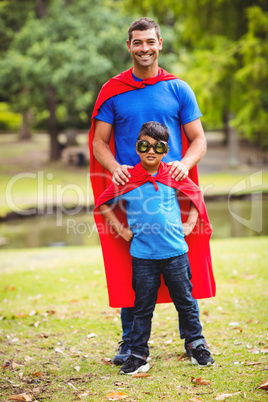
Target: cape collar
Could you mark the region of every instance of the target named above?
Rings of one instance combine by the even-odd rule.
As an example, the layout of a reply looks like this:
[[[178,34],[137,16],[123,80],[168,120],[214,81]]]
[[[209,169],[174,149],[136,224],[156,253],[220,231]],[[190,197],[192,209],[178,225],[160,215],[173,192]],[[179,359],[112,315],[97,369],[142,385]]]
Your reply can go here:
[[[154,77],[145,79],[141,81],[135,81],[132,74],[133,67],[128,70],[123,72],[112,78],[112,79],[120,82],[130,86],[130,87],[138,89],[140,88],[144,88],[145,85],[153,85],[158,82],[160,81],[167,80],[178,79],[178,77],[174,76],[175,75],[169,73],[163,69],[159,67],[158,68],[158,75]]]

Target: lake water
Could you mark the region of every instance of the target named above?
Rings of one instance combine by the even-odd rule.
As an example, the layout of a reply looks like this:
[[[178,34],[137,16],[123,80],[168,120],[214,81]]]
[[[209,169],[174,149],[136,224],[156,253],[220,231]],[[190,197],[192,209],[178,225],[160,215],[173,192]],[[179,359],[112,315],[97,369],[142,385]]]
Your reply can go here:
[[[19,219],[10,221],[0,224],[0,248],[30,248],[34,247],[84,245],[92,245],[99,244],[99,239],[95,228],[92,214],[79,214],[79,215],[62,216],[62,222],[57,222],[56,215]],[[244,200],[233,200],[228,204],[227,200],[219,201],[206,201],[206,205],[213,230],[212,238],[224,238],[235,237],[258,236],[268,235],[268,194],[260,198],[252,198]]]

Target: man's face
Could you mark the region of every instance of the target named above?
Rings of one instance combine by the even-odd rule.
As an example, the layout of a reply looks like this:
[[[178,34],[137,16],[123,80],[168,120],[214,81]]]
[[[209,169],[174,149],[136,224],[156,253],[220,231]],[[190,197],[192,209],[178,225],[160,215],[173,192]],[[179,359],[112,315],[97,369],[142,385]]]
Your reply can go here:
[[[158,39],[156,32],[154,28],[143,31],[136,30],[132,32],[132,38],[131,42],[127,41],[128,49],[131,54],[134,63],[134,67],[143,68],[147,68],[151,66],[158,65],[158,55],[160,50],[162,50],[162,38]]]

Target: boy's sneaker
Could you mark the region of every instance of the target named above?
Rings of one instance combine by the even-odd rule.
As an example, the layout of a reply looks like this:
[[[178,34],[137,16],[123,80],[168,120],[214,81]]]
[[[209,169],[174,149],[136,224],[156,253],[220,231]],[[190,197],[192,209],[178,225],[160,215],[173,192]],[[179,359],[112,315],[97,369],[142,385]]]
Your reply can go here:
[[[214,365],[214,360],[212,359],[210,351],[203,346],[205,345],[198,345],[197,347],[191,350],[191,354],[192,354],[191,358],[191,362],[194,364],[196,364],[200,367],[206,367],[204,366]]]
[[[138,373],[146,373],[149,369],[150,368],[149,363],[144,360],[140,358],[134,357],[136,356],[131,355],[126,362],[121,368],[119,372],[121,374],[126,374],[130,375]]]
[[[119,346],[120,345],[117,353],[114,357],[113,359],[113,363],[117,365],[121,365],[125,363],[130,356],[131,354],[130,346],[130,342],[128,341],[123,341],[119,342]]]

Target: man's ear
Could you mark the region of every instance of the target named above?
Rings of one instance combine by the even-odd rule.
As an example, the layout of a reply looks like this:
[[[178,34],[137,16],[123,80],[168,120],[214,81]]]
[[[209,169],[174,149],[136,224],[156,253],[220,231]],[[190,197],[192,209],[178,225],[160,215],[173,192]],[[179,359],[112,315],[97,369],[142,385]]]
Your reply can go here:
[[[128,49],[129,53],[131,51],[130,46],[131,44],[129,40],[126,41],[126,42]]]
[[[159,40],[159,51],[163,50],[162,49],[163,40],[161,37]]]

